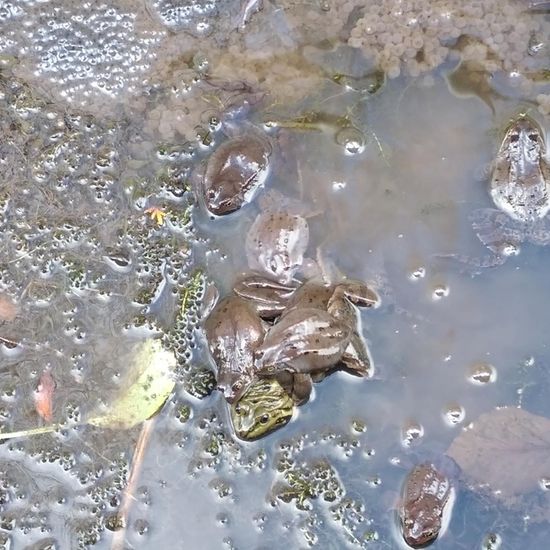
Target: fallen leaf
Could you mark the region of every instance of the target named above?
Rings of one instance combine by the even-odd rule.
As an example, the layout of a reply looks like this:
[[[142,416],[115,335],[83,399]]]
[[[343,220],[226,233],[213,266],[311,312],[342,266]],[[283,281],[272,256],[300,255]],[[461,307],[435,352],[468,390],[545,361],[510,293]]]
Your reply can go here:
[[[162,406],[173,390],[175,383],[173,375],[176,364],[176,359],[174,353],[165,349],[159,340],[147,340],[142,346],[135,358],[132,373],[136,376],[135,380],[110,406],[107,411],[94,415],[88,419],[86,423],[99,427],[107,427],[127,429],[153,416]]]
[[[158,226],[162,226],[164,223],[164,219],[165,221],[166,214],[161,208],[155,207],[149,207],[151,208],[147,208],[144,212],[149,215],[149,216]]]
[[[16,318],[18,311],[17,307],[10,297],[5,294],[0,294],[0,320],[11,322]]]
[[[468,481],[475,485],[488,485],[492,490],[503,497],[510,497],[526,493],[536,489],[540,486],[541,480],[550,478],[550,419],[535,415],[519,408],[506,407],[495,409],[481,416],[457,436],[446,453],[457,462]]]
[[[98,427],[128,429],[152,417],[158,412],[172,392],[175,385],[173,374],[176,364],[176,359],[174,353],[163,348],[162,343],[158,340],[147,340],[141,346],[134,360],[132,369],[133,381],[106,410],[93,415],[81,424],[88,424]],[[63,424],[56,424],[47,426],[4,433],[0,433],[0,441],[17,437],[22,437],[39,434],[51,433],[71,426]]]
[[[52,409],[53,411],[53,394],[55,390],[56,384],[49,369],[45,369],[40,376],[39,382],[34,392],[33,396],[35,405],[35,409],[39,416],[47,422],[51,422],[53,418]]]

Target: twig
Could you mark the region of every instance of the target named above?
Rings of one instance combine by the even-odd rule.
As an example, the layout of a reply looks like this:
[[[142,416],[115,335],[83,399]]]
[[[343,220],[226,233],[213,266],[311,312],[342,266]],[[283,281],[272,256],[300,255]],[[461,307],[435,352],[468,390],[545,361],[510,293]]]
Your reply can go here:
[[[126,535],[128,518],[133,502],[137,500],[135,496],[135,490],[142,468],[145,452],[151,435],[155,420],[156,419],[152,418],[144,422],[138,439],[136,445],[131,468],[127,485],[122,494],[121,503],[118,513],[118,523],[122,526],[114,534],[111,546],[111,550],[124,550],[125,546],[124,544]]]

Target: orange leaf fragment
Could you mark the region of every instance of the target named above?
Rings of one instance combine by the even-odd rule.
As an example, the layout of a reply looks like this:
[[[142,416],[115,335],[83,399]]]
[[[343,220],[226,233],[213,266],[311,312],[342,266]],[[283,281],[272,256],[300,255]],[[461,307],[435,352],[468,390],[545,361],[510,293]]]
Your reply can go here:
[[[49,369],[45,369],[41,374],[39,382],[33,395],[35,404],[35,409],[39,416],[47,422],[51,422],[53,418],[53,396],[56,386],[55,380],[53,378]]]
[[[17,307],[10,297],[5,294],[0,294],[0,320],[5,321],[11,322],[16,318],[18,311]]]

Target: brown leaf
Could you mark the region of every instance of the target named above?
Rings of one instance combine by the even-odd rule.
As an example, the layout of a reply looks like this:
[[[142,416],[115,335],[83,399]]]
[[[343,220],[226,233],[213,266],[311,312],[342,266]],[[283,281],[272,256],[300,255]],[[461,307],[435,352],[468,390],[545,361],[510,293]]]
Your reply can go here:
[[[52,409],[53,411],[53,394],[55,390],[56,384],[49,369],[45,369],[42,373],[38,384],[33,396],[35,404],[35,409],[39,416],[47,422],[51,422],[53,418]]]
[[[16,318],[18,311],[17,307],[10,297],[5,294],[0,294],[0,320],[11,322]]]
[[[550,419],[535,415],[519,408],[506,407],[495,409],[479,417],[476,421],[457,436],[446,453],[458,463],[468,481],[476,485],[488,484],[492,491],[498,491],[501,496],[505,498],[529,492],[540,486],[541,480],[550,478]]]

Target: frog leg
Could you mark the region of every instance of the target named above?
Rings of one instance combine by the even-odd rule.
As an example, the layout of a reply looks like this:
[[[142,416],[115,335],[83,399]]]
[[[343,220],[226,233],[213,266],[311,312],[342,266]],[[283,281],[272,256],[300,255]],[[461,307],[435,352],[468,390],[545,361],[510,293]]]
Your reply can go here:
[[[524,239],[524,232],[521,225],[513,220],[505,213],[496,209],[485,208],[474,211],[471,215],[470,220],[478,238],[492,252],[497,255],[506,257],[512,255],[517,255],[519,252],[519,245]]]
[[[527,238],[531,243],[542,246],[550,245],[550,223],[547,218],[543,218],[536,223],[533,227],[529,229]]]
[[[437,258],[454,260],[466,266],[462,271],[474,276],[479,274],[483,269],[495,267],[504,264],[509,256],[519,254],[520,244],[525,238],[525,233],[519,223],[512,220],[501,210],[486,208],[474,211],[469,218],[479,240],[490,250],[491,254],[480,257],[471,256],[460,254],[436,254]]]
[[[435,257],[455,260],[468,267],[463,270],[473,276],[478,275],[483,269],[503,265],[509,256],[519,254],[521,242],[525,240],[526,235],[522,225],[516,222],[503,212],[496,209],[487,208],[475,210],[469,218],[479,240],[491,251],[491,255],[486,255],[480,258],[459,254],[439,254]]]
[[[296,405],[302,405],[308,401],[313,387],[312,377],[308,374],[304,373],[293,373],[287,370],[284,370],[276,374],[275,378],[284,389],[292,398]]]
[[[365,341],[357,331],[353,331],[348,346],[345,351],[340,362],[342,368],[357,376],[371,378],[375,372],[371,361],[369,352]]]
[[[361,308],[378,307],[380,304],[380,298],[377,292],[370,287],[364,282],[357,280],[346,279],[337,284],[337,286],[333,296],[329,302],[328,307],[329,312],[331,312],[331,302],[338,299],[339,295],[342,294],[350,302],[354,305]]]

